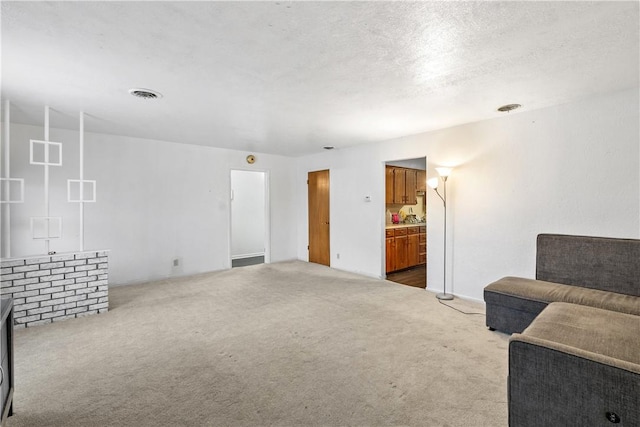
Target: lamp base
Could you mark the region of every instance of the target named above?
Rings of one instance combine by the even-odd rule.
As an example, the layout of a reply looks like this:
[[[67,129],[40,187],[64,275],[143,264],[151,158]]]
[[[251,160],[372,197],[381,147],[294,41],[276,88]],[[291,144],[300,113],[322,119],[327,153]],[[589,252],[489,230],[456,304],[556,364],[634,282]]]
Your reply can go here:
[[[437,299],[442,300],[453,300],[454,298],[455,297],[451,294],[441,293],[436,295]]]

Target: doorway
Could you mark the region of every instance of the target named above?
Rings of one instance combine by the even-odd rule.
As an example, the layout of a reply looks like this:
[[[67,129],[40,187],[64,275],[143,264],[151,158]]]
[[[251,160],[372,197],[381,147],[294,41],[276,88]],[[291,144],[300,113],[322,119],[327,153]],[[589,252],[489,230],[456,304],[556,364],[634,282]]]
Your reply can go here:
[[[268,262],[267,256],[268,240],[267,177],[266,172],[258,171],[231,170],[231,268],[259,264]]]
[[[427,217],[426,194],[426,157],[394,161],[385,162],[385,246],[384,263],[382,267],[387,280],[414,287],[427,288],[426,273],[427,266],[426,259],[426,225]]]
[[[309,234],[309,262],[330,266],[330,175],[329,170],[322,170],[308,173],[308,212]]]

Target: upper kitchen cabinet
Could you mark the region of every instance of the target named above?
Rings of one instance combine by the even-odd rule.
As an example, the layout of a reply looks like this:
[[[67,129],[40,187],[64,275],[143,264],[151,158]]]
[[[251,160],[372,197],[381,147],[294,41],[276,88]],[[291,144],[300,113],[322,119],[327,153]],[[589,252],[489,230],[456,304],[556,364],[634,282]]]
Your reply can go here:
[[[404,168],[393,168],[394,174],[394,191],[393,204],[405,204],[405,177]]]
[[[418,176],[418,170],[398,167],[386,166],[386,203],[390,204],[416,205],[417,201],[416,195]]]
[[[417,173],[417,183],[416,187],[418,192],[426,192],[426,170],[418,170]]]
[[[385,191],[386,197],[385,195],[386,204],[394,204],[394,168],[387,166],[385,169],[386,174],[385,185]]]
[[[405,204],[412,205],[417,205],[417,172],[419,171],[412,169],[405,169]]]

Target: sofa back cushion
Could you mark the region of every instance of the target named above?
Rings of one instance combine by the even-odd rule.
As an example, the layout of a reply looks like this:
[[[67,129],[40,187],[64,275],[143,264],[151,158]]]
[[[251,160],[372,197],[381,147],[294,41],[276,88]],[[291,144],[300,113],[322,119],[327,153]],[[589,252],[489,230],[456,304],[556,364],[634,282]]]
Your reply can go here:
[[[640,239],[629,239],[577,236],[550,234],[541,234],[537,236],[536,279],[552,282],[579,286],[631,295],[640,296]]]

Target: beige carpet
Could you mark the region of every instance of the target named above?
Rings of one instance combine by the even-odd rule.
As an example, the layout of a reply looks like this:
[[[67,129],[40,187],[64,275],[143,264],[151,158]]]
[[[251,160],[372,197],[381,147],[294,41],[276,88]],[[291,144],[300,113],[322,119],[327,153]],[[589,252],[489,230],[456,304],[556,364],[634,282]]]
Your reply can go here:
[[[191,277],[110,289],[110,313],[20,330],[16,334],[15,415],[9,419],[8,427],[37,426],[486,426],[507,426],[506,382],[508,336],[485,329],[483,315],[465,315],[439,304],[433,293],[419,289],[333,270],[322,266],[297,261],[246,267]],[[450,304],[467,311],[483,310],[478,304],[455,300]]]

